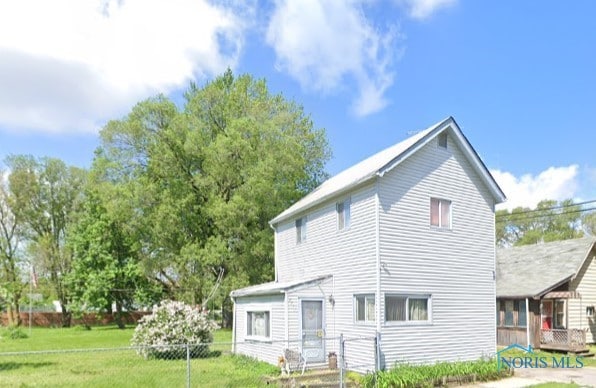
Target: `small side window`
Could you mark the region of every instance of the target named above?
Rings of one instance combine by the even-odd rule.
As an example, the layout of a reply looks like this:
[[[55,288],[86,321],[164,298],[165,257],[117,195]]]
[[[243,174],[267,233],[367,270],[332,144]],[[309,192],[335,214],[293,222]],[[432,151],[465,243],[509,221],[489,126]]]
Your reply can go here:
[[[296,233],[296,243],[300,243],[306,240],[306,225],[307,221],[306,217],[301,217],[303,218],[300,218],[295,221]]]
[[[350,206],[351,208],[351,201],[348,199],[342,202],[338,202],[336,205],[338,230],[343,230],[348,229],[350,225],[351,211]]]

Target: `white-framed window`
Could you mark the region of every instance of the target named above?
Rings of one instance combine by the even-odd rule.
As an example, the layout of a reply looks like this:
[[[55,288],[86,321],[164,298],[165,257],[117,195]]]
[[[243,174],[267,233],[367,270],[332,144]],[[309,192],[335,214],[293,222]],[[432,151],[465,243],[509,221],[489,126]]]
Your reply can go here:
[[[307,226],[307,216],[300,218],[295,221],[296,233],[296,243],[300,243],[306,240]]]
[[[343,201],[336,204],[337,220],[337,224],[338,230],[344,230],[350,228],[351,214],[351,199],[347,199]]]
[[[410,321],[425,322],[430,322],[430,317],[431,297],[428,295],[395,295],[387,294],[385,297],[385,318],[386,322],[406,322]]]
[[[595,307],[593,306],[587,306],[586,309],[586,316],[589,317],[593,317],[595,314]]]
[[[430,222],[431,226],[442,228],[451,229],[451,201],[443,199],[432,198],[430,200]]]
[[[270,311],[247,311],[247,337],[261,339],[270,339]]]
[[[446,132],[442,132],[444,133],[439,134],[437,138],[437,141],[438,147],[445,149],[447,149],[448,143],[448,136]]]
[[[367,294],[365,295],[354,295],[354,315],[356,323],[371,323],[375,322],[375,294]]]

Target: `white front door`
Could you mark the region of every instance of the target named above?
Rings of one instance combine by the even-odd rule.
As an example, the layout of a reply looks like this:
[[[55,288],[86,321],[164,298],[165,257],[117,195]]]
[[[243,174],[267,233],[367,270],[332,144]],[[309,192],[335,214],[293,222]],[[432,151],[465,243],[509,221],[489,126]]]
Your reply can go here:
[[[324,331],[323,300],[301,300],[301,323],[302,345],[302,353],[307,362],[321,362],[325,361],[325,345],[324,341],[325,333]]]

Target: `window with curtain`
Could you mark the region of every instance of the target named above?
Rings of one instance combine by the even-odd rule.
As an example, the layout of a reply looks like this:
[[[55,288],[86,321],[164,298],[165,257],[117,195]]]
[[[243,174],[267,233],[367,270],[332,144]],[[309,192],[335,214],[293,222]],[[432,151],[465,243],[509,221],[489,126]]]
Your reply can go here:
[[[413,296],[391,295],[385,295],[385,320],[388,322],[413,321],[429,321],[429,303],[430,297],[426,296]]]
[[[430,203],[430,222],[431,226],[450,229],[451,227],[451,201],[445,200],[443,199],[431,198]]]
[[[270,338],[270,311],[248,311],[247,314],[247,336],[251,337],[255,337]]]
[[[355,321],[359,323],[366,323],[375,321],[375,297],[373,293],[368,295],[355,295],[355,315]]]

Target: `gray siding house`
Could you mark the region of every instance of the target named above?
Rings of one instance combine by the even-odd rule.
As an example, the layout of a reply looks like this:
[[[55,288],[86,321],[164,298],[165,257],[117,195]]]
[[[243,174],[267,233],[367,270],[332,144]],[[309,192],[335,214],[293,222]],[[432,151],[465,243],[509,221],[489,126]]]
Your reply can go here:
[[[335,338],[341,334],[348,338],[380,336],[380,361],[388,367],[399,361],[418,363],[474,359],[496,352],[495,329],[495,259],[494,208],[505,196],[454,120],[450,117],[334,176],[271,221],[275,236],[275,278],[273,282],[236,290],[231,293],[234,304],[234,352],[249,355],[274,364],[287,347],[298,348],[309,363],[324,362],[329,351],[337,351],[337,341],[323,341],[323,337]],[[355,342],[345,356],[348,369],[367,370],[363,365],[374,365],[375,351],[370,341]]]
[[[588,352],[587,343],[596,343],[596,238],[592,237],[583,238],[501,249],[497,249],[497,339],[498,345],[520,344],[525,346],[529,344],[536,348],[573,352],[577,353]]]

